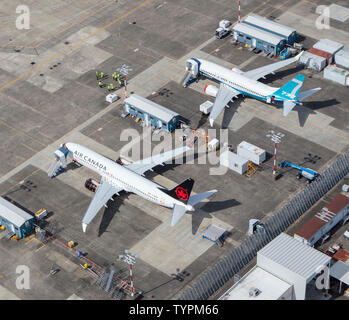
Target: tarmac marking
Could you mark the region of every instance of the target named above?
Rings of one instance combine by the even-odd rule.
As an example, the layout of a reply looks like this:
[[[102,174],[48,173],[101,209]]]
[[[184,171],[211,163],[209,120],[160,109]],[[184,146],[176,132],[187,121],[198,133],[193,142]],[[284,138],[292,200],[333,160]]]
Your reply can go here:
[[[111,26],[117,22],[125,18],[133,13],[137,11],[144,6],[154,0],[146,0],[140,4],[136,7],[132,9],[120,17],[117,18],[97,30],[84,38],[80,40],[63,50],[57,53],[57,54],[45,61],[35,67],[22,75],[8,83],[0,87],[0,92],[5,89],[34,72],[53,61],[57,58],[65,54],[78,45],[86,41],[100,32]]]

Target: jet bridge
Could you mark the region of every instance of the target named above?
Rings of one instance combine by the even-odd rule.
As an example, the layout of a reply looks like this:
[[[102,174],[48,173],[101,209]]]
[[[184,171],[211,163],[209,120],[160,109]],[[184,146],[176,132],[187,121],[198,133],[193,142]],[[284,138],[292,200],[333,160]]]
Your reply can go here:
[[[70,152],[65,145],[66,144],[62,144],[59,149],[54,152],[55,161],[52,163],[47,173],[49,174],[47,175],[51,178],[55,177],[62,169],[62,166],[65,166],[67,163],[67,156],[68,156]]]

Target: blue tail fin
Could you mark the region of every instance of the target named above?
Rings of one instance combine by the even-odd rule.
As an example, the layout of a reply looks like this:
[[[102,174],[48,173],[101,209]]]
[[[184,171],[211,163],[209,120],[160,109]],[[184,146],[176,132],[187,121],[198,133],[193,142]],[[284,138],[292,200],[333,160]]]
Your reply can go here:
[[[273,95],[277,97],[281,98],[285,100],[297,100],[297,98],[303,83],[305,79],[305,75],[299,74],[297,76],[280,88],[276,91],[275,91]]]

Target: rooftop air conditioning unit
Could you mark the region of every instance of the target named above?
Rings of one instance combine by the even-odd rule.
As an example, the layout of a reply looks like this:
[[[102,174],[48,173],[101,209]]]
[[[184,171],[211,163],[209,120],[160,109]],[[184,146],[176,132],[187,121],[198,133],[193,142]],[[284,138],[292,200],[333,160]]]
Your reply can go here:
[[[249,292],[249,296],[254,297],[258,296],[261,292],[258,288],[257,288],[254,287],[250,288]]]

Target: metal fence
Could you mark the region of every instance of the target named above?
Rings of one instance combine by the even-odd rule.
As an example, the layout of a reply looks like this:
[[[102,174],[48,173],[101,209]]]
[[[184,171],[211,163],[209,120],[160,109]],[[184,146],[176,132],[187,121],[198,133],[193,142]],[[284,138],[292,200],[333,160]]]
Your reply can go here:
[[[210,270],[206,272],[179,297],[179,300],[206,300],[211,296],[246,265],[256,256],[257,252],[278,235],[283,232],[317,201],[323,196],[332,188],[344,177],[349,173],[349,149],[345,154],[341,156],[313,182],[307,186],[288,203],[269,219],[264,224],[264,232],[251,235],[229,254],[224,257],[215,265]]]

